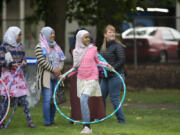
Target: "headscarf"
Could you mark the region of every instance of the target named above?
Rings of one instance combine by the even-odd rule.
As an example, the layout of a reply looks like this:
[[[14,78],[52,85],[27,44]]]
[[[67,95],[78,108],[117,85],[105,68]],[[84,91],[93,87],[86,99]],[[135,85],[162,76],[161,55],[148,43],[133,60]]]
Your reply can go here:
[[[79,28],[75,31],[71,42],[70,43],[69,51],[72,56],[71,52],[72,53],[71,51],[75,49],[76,36],[79,31],[82,30],[87,30],[83,27],[81,27]]]
[[[56,41],[52,42],[50,40],[50,36],[52,31],[55,31],[50,27],[43,27],[40,34],[40,41],[43,52],[44,57],[45,56],[49,54],[50,52],[50,47],[54,47],[54,48],[58,53],[60,57],[60,58],[63,62],[66,58],[62,50],[58,44],[57,45]]]
[[[52,42],[50,40],[50,36],[52,32],[53,31],[55,31],[50,27],[43,27],[41,31],[41,32],[45,37],[49,46],[52,47],[55,45],[56,45],[56,41]]]
[[[8,44],[14,47],[18,47],[21,43],[17,43],[16,40],[18,36],[21,31],[22,30],[18,27],[14,26],[10,27],[9,27],[4,36],[3,41],[3,42]]]
[[[73,55],[73,66],[75,67],[79,67],[81,61],[85,53],[89,47],[92,47],[92,45],[85,46],[82,42],[82,38],[85,34],[89,33],[89,32],[85,30],[81,30],[77,33],[76,37],[75,50],[74,48]]]

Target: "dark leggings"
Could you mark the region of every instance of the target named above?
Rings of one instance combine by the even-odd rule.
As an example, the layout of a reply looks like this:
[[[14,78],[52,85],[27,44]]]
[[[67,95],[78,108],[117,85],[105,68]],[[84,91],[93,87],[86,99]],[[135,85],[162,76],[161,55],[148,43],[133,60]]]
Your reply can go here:
[[[24,96],[20,96],[22,97],[15,98],[15,101],[19,103],[17,104],[21,104],[24,108],[24,112],[26,116],[26,121],[27,119],[28,124],[32,122],[31,116],[30,113],[29,104],[27,100],[26,99],[27,96],[26,95]],[[3,104],[5,105],[2,105],[1,104],[0,113],[1,111],[0,119],[2,119],[2,118],[5,114],[7,109],[7,105],[8,105],[6,100],[5,104],[4,104],[5,97],[3,97],[2,100],[2,104]],[[5,122],[4,120],[3,124]]]

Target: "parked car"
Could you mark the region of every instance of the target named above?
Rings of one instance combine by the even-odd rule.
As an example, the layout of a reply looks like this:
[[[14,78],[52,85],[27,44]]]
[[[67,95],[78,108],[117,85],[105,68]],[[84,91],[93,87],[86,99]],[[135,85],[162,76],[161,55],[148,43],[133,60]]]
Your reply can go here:
[[[126,51],[126,58],[127,62],[129,61],[133,61],[134,59],[134,45],[136,42],[137,54],[137,60],[138,62],[147,61],[158,61],[162,63],[165,63],[169,61],[180,61],[180,53],[177,51],[180,50],[180,44],[178,48],[178,42],[180,39],[180,33],[176,30],[172,28],[168,27],[138,27],[140,28],[135,28],[135,30],[132,28],[129,29],[122,33],[122,35],[123,43],[127,46]]]
[[[178,46],[178,52],[177,50],[178,54],[178,58],[180,58],[180,41],[179,39]]]

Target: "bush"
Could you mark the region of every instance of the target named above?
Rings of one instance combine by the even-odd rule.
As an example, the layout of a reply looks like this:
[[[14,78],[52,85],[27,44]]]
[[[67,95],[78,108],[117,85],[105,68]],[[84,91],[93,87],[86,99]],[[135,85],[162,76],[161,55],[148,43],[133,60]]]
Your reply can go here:
[[[180,76],[180,66],[176,65],[140,65],[136,70],[133,65],[126,65],[125,67],[127,75],[126,78],[126,83],[127,87],[129,90],[142,89],[152,88],[155,89],[180,89],[180,82],[179,84]]]
[[[125,64],[126,74],[125,82],[126,84],[127,90],[154,89],[180,89],[180,82],[179,84],[180,78],[180,66],[178,65],[165,65],[161,64],[157,65],[138,65],[137,69],[134,68],[134,65],[128,64],[126,66]],[[68,64],[70,63],[66,64],[65,65],[65,66],[64,73],[72,67],[72,64]],[[69,89],[69,79],[65,80],[65,85],[66,89]]]

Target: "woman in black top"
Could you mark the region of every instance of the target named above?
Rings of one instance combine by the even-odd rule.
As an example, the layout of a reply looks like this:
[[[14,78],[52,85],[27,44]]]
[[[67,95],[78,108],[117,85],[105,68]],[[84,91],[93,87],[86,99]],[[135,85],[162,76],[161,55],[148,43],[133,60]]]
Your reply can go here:
[[[109,64],[113,66],[115,70],[121,74],[124,80],[124,65],[125,61],[124,46],[120,41],[116,39],[116,31],[113,25],[107,25],[104,32],[104,41],[101,50],[101,55],[106,59]],[[110,95],[110,98],[115,110],[119,106],[120,102],[119,98],[120,94],[120,90],[122,89],[122,83],[120,79],[116,74],[112,72],[108,72],[108,78],[105,78],[101,80],[101,85],[100,83],[103,99],[105,105],[105,100],[108,94]],[[121,108],[117,111],[116,116],[119,123],[125,123],[125,119],[122,107],[119,107]]]

